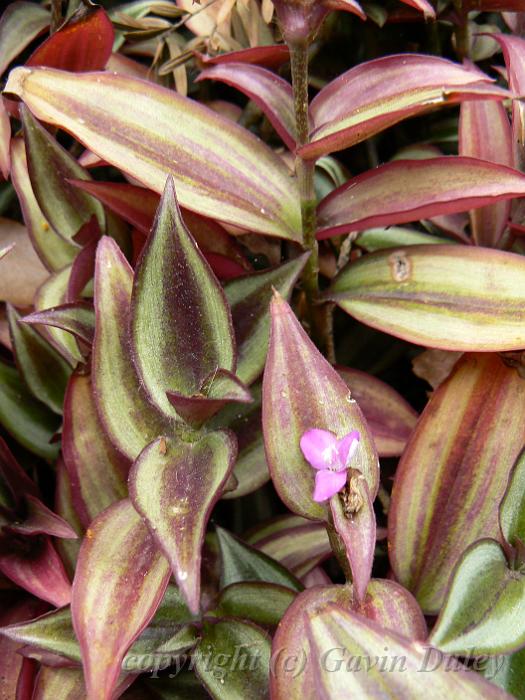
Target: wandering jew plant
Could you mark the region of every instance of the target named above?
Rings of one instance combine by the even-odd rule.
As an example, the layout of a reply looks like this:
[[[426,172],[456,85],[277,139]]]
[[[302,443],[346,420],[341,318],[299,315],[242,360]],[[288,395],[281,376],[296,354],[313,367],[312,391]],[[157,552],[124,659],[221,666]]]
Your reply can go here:
[[[232,0],[113,2],[16,0],[6,6],[0,20],[0,452],[0,695],[4,700],[196,700],[291,700],[397,698],[525,699],[525,31],[525,0]]]

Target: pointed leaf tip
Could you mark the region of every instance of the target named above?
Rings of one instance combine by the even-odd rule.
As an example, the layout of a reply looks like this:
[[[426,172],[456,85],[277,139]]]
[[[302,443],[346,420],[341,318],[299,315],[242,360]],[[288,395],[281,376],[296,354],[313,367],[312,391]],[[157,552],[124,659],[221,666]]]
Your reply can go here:
[[[236,364],[236,353],[231,313],[221,286],[184,223],[177,201],[172,177],[167,179],[151,235],[147,241],[137,265],[133,287],[131,332],[134,363],[151,401],[168,417],[178,417],[166,395],[168,391],[189,397],[198,394],[205,379],[219,368],[234,372]]]
[[[207,522],[214,505],[222,494],[226,482],[232,471],[237,451],[235,436],[226,430],[206,434],[198,442],[190,443],[172,440],[166,437],[159,438],[146,447],[133,465],[129,479],[130,496],[136,509],[143,517],[153,537],[167,556],[180,589],[193,613],[198,613],[200,608],[200,588],[201,550]]]
[[[357,429],[361,436],[353,465],[363,473],[369,484],[371,497],[375,498],[378,483],[379,465],[373,441],[363,415],[344,382],[311,341],[288,305],[280,296],[274,296],[271,307],[271,334],[263,384],[263,427],[266,455],[273,482],[281,498],[292,511],[309,518],[326,520],[328,516],[327,505],[314,502],[312,496],[314,489],[314,471],[306,461],[300,449],[300,441],[305,432],[314,428],[328,431],[341,438]],[[316,396],[316,401],[305,401],[306,396]]]

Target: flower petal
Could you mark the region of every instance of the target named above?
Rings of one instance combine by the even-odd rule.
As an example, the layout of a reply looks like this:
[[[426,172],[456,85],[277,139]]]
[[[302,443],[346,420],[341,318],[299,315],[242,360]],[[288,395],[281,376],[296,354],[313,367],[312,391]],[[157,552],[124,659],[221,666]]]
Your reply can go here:
[[[354,430],[343,437],[338,443],[338,454],[341,467],[337,470],[340,471],[349,467],[350,462],[355,454],[359,443],[360,437],[359,431]]]
[[[313,500],[317,502],[322,502],[330,498],[341,490],[346,485],[347,475],[346,471],[339,471],[321,470],[316,474],[315,483],[315,488],[313,496]]]
[[[300,447],[305,458],[311,465],[314,469],[326,469],[338,462],[338,441],[335,435],[329,431],[318,429],[310,429],[303,434],[300,441]]]

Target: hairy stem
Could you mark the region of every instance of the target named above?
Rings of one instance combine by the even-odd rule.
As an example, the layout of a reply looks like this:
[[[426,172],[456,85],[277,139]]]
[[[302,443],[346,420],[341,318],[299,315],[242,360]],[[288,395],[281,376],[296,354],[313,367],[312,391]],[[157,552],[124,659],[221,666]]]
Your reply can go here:
[[[318,281],[319,271],[318,246],[315,236],[316,228],[316,199],[314,187],[314,177],[315,161],[307,161],[297,156],[295,162],[295,167],[299,188],[301,206],[303,237],[303,246],[312,253],[302,274],[303,286],[307,300],[309,318],[312,335],[324,345],[322,339],[324,334],[318,321],[315,305],[319,294],[319,285]],[[299,147],[309,142],[308,102],[308,43],[304,42],[290,46],[292,80],[297,138],[297,143]]]

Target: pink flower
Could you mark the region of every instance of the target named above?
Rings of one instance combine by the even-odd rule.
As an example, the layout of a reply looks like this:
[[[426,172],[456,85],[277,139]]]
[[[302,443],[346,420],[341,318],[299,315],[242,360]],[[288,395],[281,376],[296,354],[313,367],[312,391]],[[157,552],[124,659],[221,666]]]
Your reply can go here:
[[[305,458],[313,468],[317,470],[313,500],[319,503],[327,500],[344,488],[347,478],[346,472],[357,449],[360,438],[359,431],[352,431],[339,440],[332,432],[320,429],[310,429],[303,434],[300,441],[300,447]]]

